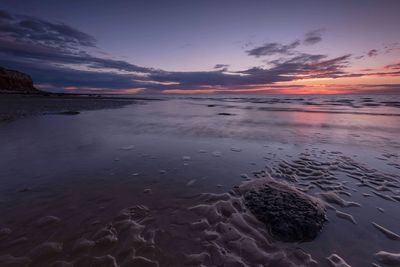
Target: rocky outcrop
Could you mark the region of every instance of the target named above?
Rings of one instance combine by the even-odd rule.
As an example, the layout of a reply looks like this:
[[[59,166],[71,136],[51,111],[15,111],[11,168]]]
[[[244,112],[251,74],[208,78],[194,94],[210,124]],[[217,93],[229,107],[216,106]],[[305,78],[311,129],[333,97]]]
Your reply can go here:
[[[40,91],[35,88],[33,84],[32,78],[28,75],[14,70],[11,70],[0,67],[0,92],[23,93],[40,93]]]
[[[270,182],[258,187],[254,187],[244,194],[245,204],[258,220],[264,223],[273,237],[281,241],[288,242],[300,242],[313,240],[321,230],[326,219],[325,210],[319,201],[306,194],[286,185],[273,182]]]

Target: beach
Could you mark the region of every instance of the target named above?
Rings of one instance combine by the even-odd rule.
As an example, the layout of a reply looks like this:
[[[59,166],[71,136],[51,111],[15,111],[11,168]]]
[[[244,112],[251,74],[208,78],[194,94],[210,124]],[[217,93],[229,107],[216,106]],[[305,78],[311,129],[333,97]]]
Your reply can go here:
[[[186,95],[129,97],[117,96],[55,97],[19,95],[0,95],[0,102],[0,233],[0,266],[284,266],[370,266],[374,263],[380,266],[399,266],[400,214],[400,97],[385,95]],[[298,234],[300,230],[289,218],[308,218],[291,206],[261,214],[253,198],[272,193],[283,198],[276,205],[284,205],[288,200],[318,209],[304,212],[317,216],[318,226],[313,233]],[[296,234],[284,236],[285,229],[269,222],[282,215]]]

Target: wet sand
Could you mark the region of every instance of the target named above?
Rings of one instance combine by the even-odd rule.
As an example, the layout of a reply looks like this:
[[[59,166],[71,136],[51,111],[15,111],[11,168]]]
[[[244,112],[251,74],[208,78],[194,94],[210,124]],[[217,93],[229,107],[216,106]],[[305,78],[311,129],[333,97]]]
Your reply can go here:
[[[28,116],[55,114],[66,115],[77,115],[80,111],[106,109],[118,108],[130,104],[139,103],[143,99],[137,98],[126,98],[110,97],[98,95],[78,95],[56,94],[50,94],[46,95],[42,94],[37,94],[33,95],[27,94],[0,94],[0,122],[4,121],[8,121]],[[147,101],[153,100],[150,97]]]
[[[317,266],[395,266],[399,264],[400,146],[400,111],[395,98],[379,99],[346,96],[319,98],[304,97],[242,98],[166,98],[161,101],[115,99],[112,105],[83,100],[77,107],[75,102],[41,99],[39,113],[28,108],[21,108],[27,115],[0,125],[1,158],[0,191],[0,260],[1,266]],[[245,202],[245,196],[249,191],[249,184],[266,184],[277,183],[307,195],[324,207],[327,220],[314,240],[287,242],[279,240],[266,223],[259,220]],[[12,108],[1,110],[2,114],[18,114],[19,101],[16,97]],[[77,115],[59,116],[64,111],[81,111]],[[31,108],[32,100],[24,99]],[[68,102],[65,108],[58,104]]]

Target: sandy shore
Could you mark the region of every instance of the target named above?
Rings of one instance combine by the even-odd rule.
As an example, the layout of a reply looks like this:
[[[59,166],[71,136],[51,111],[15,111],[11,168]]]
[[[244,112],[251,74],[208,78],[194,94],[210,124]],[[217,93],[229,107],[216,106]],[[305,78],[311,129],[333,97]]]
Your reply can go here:
[[[33,95],[25,94],[0,94],[0,121],[7,121],[26,116],[50,114],[62,114],[69,115],[77,114],[77,112],[91,110],[106,109],[119,108],[130,104],[134,104],[146,100],[153,100],[155,99],[131,98],[124,98],[90,95],[78,95],[56,94],[37,94]]]
[[[374,263],[383,266],[398,264],[400,183],[400,143],[397,138],[400,123],[396,107],[383,105],[370,107],[342,107],[347,113],[338,113],[337,106],[322,105],[327,99],[320,100],[317,107],[310,107],[310,100],[266,99],[211,99],[180,98],[154,101],[140,99],[30,98],[23,96],[7,96],[0,105],[1,113],[11,116],[25,115],[23,119],[0,124],[0,169],[0,266],[225,266],[368,266]],[[59,115],[67,111],[80,111],[73,116]]]

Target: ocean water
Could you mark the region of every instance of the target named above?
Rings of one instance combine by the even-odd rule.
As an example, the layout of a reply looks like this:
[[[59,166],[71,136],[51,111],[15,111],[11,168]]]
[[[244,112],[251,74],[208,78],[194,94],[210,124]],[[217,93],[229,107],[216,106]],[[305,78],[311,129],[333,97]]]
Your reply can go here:
[[[0,226],[1,232],[0,261],[20,261],[21,266],[46,266],[58,261],[73,263],[83,267],[88,262],[123,265],[128,259],[139,264],[142,259],[164,266],[215,266],[227,261],[230,266],[330,266],[327,257],[335,253],[352,266],[370,266],[373,262],[387,266],[374,255],[380,251],[400,253],[398,240],[373,223],[400,235],[400,96],[320,95],[240,96],[231,95],[159,96],[146,96],[136,103],[119,109],[86,111],[76,116],[48,115],[27,117],[8,123],[0,124]],[[263,179],[264,175],[297,188],[326,204],[328,222],[315,240],[301,243],[277,242],[243,205],[241,196],[233,191],[246,180]]]

